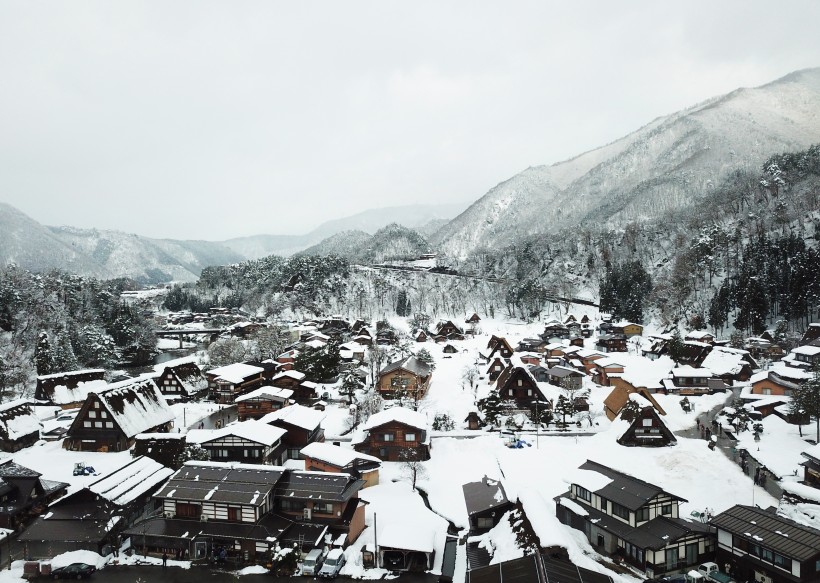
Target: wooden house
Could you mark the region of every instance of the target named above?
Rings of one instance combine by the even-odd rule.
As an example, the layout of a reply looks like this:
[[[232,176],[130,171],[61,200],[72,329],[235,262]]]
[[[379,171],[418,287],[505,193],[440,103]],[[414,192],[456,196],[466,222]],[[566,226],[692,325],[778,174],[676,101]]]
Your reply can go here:
[[[543,402],[547,402],[546,398],[539,387],[536,380],[525,366],[511,366],[503,371],[496,382],[500,397],[506,401],[513,401],[518,409],[529,409],[535,401]]]
[[[783,360],[787,365],[806,369],[810,370],[819,365],[820,365],[820,346],[816,346],[809,344],[795,347]]]
[[[497,356],[504,358],[509,358],[513,355],[514,351],[508,342],[505,337],[497,337],[496,341],[493,346],[487,358],[492,359]]]
[[[414,340],[417,342],[421,343],[426,342],[428,341],[428,337],[427,333],[423,330],[417,330],[414,336]]]
[[[811,323],[807,328],[802,336],[799,345],[808,345],[816,340],[820,339],[820,323]]]
[[[104,388],[107,384],[104,378],[105,373],[104,369],[89,369],[38,376],[34,399],[39,402],[58,406],[64,409],[78,408],[91,392]]]
[[[544,353],[547,345],[543,338],[539,337],[529,337],[521,340],[515,349],[519,352],[529,352]]]
[[[426,417],[420,413],[401,407],[394,407],[378,413],[370,417],[353,440],[353,446],[356,451],[374,456],[383,461],[396,461],[415,460],[424,461],[430,458],[430,434],[429,424]]]
[[[478,410],[474,410],[469,412],[467,416],[464,420],[467,429],[472,430],[478,430],[485,425],[484,419],[482,414]]]
[[[459,350],[454,346],[453,345],[448,343],[444,346],[442,350],[443,354],[455,354],[459,352]]]
[[[151,379],[132,379],[119,383],[109,385],[107,389],[89,395],[68,430],[63,445],[66,449],[78,451],[97,451],[106,452],[127,450],[133,445],[136,435],[143,433],[168,432],[172,428],[175,415]]]
[[[593,380],[598,384],[604,386],[611,386],[613,377],[620,376],[624,373],[624,365],[612,358],[602,358],[594,361],[592,372]]]
[[[741,581],[808,583],[817,581],[820,564],[820,530],[799,523],[779,515],[774,507],[763,509],[757,506],[736,505],[711,518],[710,524],[716,530],[718,543],[715,562],[721,565],[729,564],[734,580]]]
[[[820,489],[820,445],[816,444],[807,448],[801,454],[806,460],[800,464],[804,468],[803,473],[803,483],[809,486]]]
[[[487,369],[486,374],[490,382],[494,382],[503,371],[508,366],[508,362],[500,357],[495,357],[490,363]]]
[[[675,445],[677,441],[674,435],[663,422],[654,406],[650,403],[643,401],[644,403],[626,431],[616,442],[624,446],[657,447]],[[632,398],[637,397],[633,393]]]
[[[671,372],[672,378],[663,380],[663,384],[665,391],[669,394],[678,394],[684,396],[701,395],[713,393],[713,385],[709,382],[713,379],[711,371],[703,368],[696,368],[689,366],[680,366],[675,368]]]
[[[615,419],[629,400],[630,395],[635,394],[639,395],[653,406],[654,409],[661,415],[667,414],[657,402],[651,393],[645,387],[636,387],[625,381],[623,381],[611,391],[604,401],[604,411],[607,417],[610,421]]]
[[[210,454],[210,459],[214,461],[280,465],[286,458],[284,440],[287,430],[272,426],[260,420],[248,420],[231,424],[216,430],[205,429],[199,430],[189,430],[187,437],[188,443],[196,443]]]
[[[606,358],[605,354],[597,351],[586,349],[580,349],[574,354],[580,361],[587,374],[591,374],[595,368],[595,361]]]
[[[484,476],[480,481],[463,484],[462,488],[469,521],[470,535],[480,534],[489,531],[497,525],[506,512],[514,509],[514,504],[507,498],[502,482]]]
[[[212,369],[206,372],[209,385],[209,390],[216,401],[220,403],[232,403],[236,396],[249,392],[263,385],[265,371],[262,367],[254,366],[243,363],[235,363],[230,365]]]
[[[473,314],[469,316],[465,319],[465,323],[472,325],[477,325],[481,320],[477,313],[471,313]]]
[[[642,335],[643,329],[642,325],[626,321],[620,321],[612,324],[611,330],[611,334],[622,335],[628,338]]]
[[[554,341],[557,339],[562,339],[569,338],[569,328],[558,320],[550,320],[545,323],[545,328],[541,335],[544,340],[548,342]]]
[[[56,555],[71,551],[84,550],[105,555],[111,553],[111,546],[117,543],[121,531],[156,510],[152,496],[174,471],[147,457],[138,457],[51,504],[48,508],[48,513],[38,518],[17,538],[24,546],[25,556],[40,559],[50,559]]]
[[[727,385],[731,386],[736,382],[747,382],[751,377],[754,370],[759,366],[748,351],[727,347],[715,346],[703,361],[702,366],[711,372],[713,376],[721,379]]]
[[[705,330],[694,330],[687,333],[684,337],[684,341],[694,341],[701,342],[709,344],[714,344],[715,340],[715,336],[707,331]]]
[[[627,337],[622,334],[605,334],[600,336],[596,339],[595,348],[597,350],[605,353],[618,352],[627,352]]]
[[[176,469],[181,465],[182,455],[187,445],[186,434],[170,432],[172,433],[142,433],[137,435],[135,439],[135,444],[131,454],[135,457],[143,456],[152,459],[166,467]]]
[[[622,551],[624,560],[651,578],[693,569],[703,562],[711,560],[715,551],[716,540],[708,524],[681,519],[678,505],[686,500],[668,492],[659,487],[599,463],[587,460],[574,474],[567,477],[571,484],[569,491],[555,499],[557,516],[559,521],[583,532],[591,544],[600,552],[611,554]]]
[[[15,452],[35,444],[40,438],[40,432],[42,425],[38,418],[33,412],[30,401],[23,399],[19,399],[0,404],[0,450],[7,452]]]
[[[436,341],[457,340],[464,340],[464,334],[462,329],[456,326],[452,321],[448,320],[437,323],[435,333]]]
[[[378,485],[381,462],[378,458],[348,448],[323,442],[315,441],[303,447],[300,453],[305,462],[305,469],[309,471],[317,471],[335,473],[345,473],[364,481],[362,488]]]
[[[51,502],[59,498],[65,494],[69,484],[57,481],[43,480],[40,473],[18,464],[10,459],[0,463],[0,528],[15,530],[27,524],[35,517],[43,513]]]
[[[243,421],[249,419],[259,419],[270,413],[283,407],[289,404],[293,395],[293,390],[284,388],[265,386],[240,396],[235,399],[238,415],[238,420]]]
[[[790,369],[782,366],[779,368],[757,373],[750,378],[751,387],[751,393],[757,395],[769,395],[786,396],[791,397],[796,390],[811,376],[807,373],[799,369]]]
[[[292,370],[294,368],[294,364],[295,360],[299,353],[299,351],[295,349],[291,349],[277,356],[275,360],[279,365],[279,370],[282,371]]]
[[[398,394],[408,395],[418,400],[422,398],[428,390],[432,374],[431,366],[411,355],[401,360],[389,364],[380,371],[376,385],[377,389],[382,396],[392,397]]]
[[[190,362],[167,367],[163,371],[155,381],[161,393],[166,399],[184,401],[200,398],[205,395],[208,389],[208,380],[195,363]]]
[[[306,376],[303,372],[294,370],[286,370],[275,375],[271,381],[271,385],[278,388],[289,389],[293,392],[292,398],[298,402],[305,403],[314,400],[318,397],[316,390],[317,386],[315,383],[305,380]]]
[[[558,365],[548,369],[547,374],[547,382],[558,386],[576,389],[582,389],[584,375],[574,369],[564,366]]]
[[[300,450],[311,443],[324,441],[324,432],[320,425],[327,415],[322,411],[297,404],[293,404],[268,414],[262,418],[261,422],[283,429],[286,433],[283,438],[283,443],[285,447],[285,459],[300,459]]]

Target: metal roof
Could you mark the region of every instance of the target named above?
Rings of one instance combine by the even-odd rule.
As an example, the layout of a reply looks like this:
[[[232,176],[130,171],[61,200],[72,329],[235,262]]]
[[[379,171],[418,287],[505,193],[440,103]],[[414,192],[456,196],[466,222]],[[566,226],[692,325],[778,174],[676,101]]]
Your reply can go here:
[[[820,530],[814,529],[778,515],[772,510],[764,510],[757,507],[736,505],[712,518],[711,525],[747,539],[751,542],[764,546],[780,554],[801,562],[820,555]]]
[[[478,513],[502,506],[506,506],[510,504],[503,486],[500,481],[491,479],[486,476],[481,481],[464,484],[462,486],[463,492],[468,515],[472,515]]]
[[[588,460],[579,468],[597,472],[611,479],[613,481],[594,493],[634,511],[638,509],[659,494],[664,493],[675,499],[686,502],[686,500],[664,491],[662,488],[593,461]]]
[[[288,471],[276,487],[275,496],[331,501],[347,501],[367,483],[363,480],[356,479],[347,474],[303,471]]]

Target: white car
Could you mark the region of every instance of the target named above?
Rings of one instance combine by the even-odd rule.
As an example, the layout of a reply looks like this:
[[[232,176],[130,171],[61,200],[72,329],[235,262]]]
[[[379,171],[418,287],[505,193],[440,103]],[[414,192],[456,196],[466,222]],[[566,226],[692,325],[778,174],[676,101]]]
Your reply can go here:
[[[345,558],[342,549],[337,548],[330,551],[325,558],[324,563],[318,573],[318,577],[323,577],[334,578],[338,575],[345,563]]]

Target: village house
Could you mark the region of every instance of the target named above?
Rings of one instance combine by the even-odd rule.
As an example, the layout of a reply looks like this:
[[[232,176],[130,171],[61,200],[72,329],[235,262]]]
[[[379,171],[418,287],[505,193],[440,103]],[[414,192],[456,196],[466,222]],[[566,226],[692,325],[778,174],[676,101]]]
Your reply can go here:
[[[443,347],[442,352],[444,354],[450,354],[450,355],[458,353],[460,351],[453,345],[448,343]]]
[[[42,425],[32,409],[30,400],[18,399],[0,405],[0,450],[7,452],[15,452],[35,444],[40,438],[40,432]]]
[[[423,330],[417,330],[414,334],[414,339],[415,341],[420,343],[427,342],[428,338],[428,337],[427,333]]]
[[[714,344],[715,340],[714,335],[705,330],[695,330],[687,333],[684,337],[684,341],[695,341],[710,344]]]
[[[300,459],[300,450],[311,443],[324,441],[324,432],[321,427],[321,423],[326,416],[324,412],[297,404],[294,404],[269,413],[259,421],[283,429],[287,432],[282,440],[285,447],[285,460],[292,459]]]
[[[546,342],[554,342],[557,340],[569,338],[569,328],[559,321],[554,319],[546,322],[544,330],[540,336]]]
[[[486,374],[490,382],[494,382],[509,364],[509,361],[501,358],[502,357],[495,357],[490,363],[485,374]]]
[[[235,397],[260,387],[264,382],[264,368],[243,363],[235,363],[230,365],[212,369],[206,372],[209,385],[209,390],[216,401],[220,403],[232,403]]]
[[[493,359],[494,357],[499,356],[502,358],[509,358],[515,353],[505,337],[494,337],[495,340],[488,356],[489,359]]]
[[[666,415],[665,411],[657,402],[651,393],[644,387],[637,387],[626,381],[622,381],[616,386],[604,400],[604,411],[607,417],[610,421],[614,420],[621,412],[623,408],[629,401],[631,395],[636,394],[646,400],[661,415]]]
[[[766,371],[762,371],[753,375],[750,379],[751,387],[751,393],[755,395],[774,395],[791,397],[796,390],[811,376],[811,374],[799,368],[789,367],[782,365]]]
[[[155,505],[151,496],[174,471],[146,457],[139,457],[51,504],[47,513],[37,519],[17,538],[24,546],[25,557],[49,559],[59,554],[72,551],[85,550],[105,555],[109,554],[121,531],[155,510]]]
[[[183,453],[187,445],[186,433],[141,433],[136,436],[134,448],[130,451],[133,457],[145,456],[169,468],[177,469],[182,463]]]
[[[496,382],[499,395],[503,400],[509,401],[513,401],[518,409],[528,410],[536,401],[546,403],[549,402],[539,387],[536,380],[525,366],[519,365],[512,365],[503,371]]]
[[[732,386],[736,382],[747,382],[752,376],[754,369],[759,367],[748,351],[729,347],[715,346],[703,361],[702,366],[711,372],[713,376],[719,378],[727,385]]]
[[[696,368],[701,368],[706,358],[713,349],[713,345],[697,341],[684,341],[678,360],[678,363],[683,366],[690,366]]]
[[[801,345],[808,345],[816,340],[820,339],[820,323],[811,323],[807,328],[803,334],[799,343]]]
[[[527,337],[520,341],[517,346],[516,351],[521,352],[531,352],[542,353],[545,351],[547,344],[541,337]]]
[[[291,349],[285,352],[284,352],[276,357],[275,360],[279,365],[279,370],[282,371],[292,370],[294,368],[294,364],[295,360],[299,353],[299,351],[295,349]]]
[[[497,525],[506,512],[514,509],[514,505],[507,497],[506,492],[501,482],[484,476],[480,481],[463,484],[462,488],[469,521],[470,535],[480,534],[488,531]]]
[[[437,323],[434,335],[437,342],[442,342],[448,340],[464,340],[464,334],[462,330],[451,321],[442,321]]]
[[[428,389],[432,374],[431,366],[411,355],[401,360],[389,364],[378,373],[377,389],[382,396],[391,397],[398,395],[406,395],[416,400],[423,398]]]
[[[820,365],[820,346],[804,345],[795,348],[781,360],[789,366],[810,370],[814,367]]]
[[[353,440],[353,447],[358,452],[368,454],[384,461],[401,461],[410,460],[425,461],[430,458],[430,430],[428,420],[423,414],[401,407],[393,407],[373,415],[360,428]]]
[[[186,401],[199,398],[205,395],[208,389],[208,380],[195,363],[191,362],[166,367],[155,381],[162,395],[168,400],[175,400]]]
[[[123,451],[129,449],[134,443],[136,435],[142,433],[167,432],[172,428],[175,415],[151,379],[131,379],[123,382],[110,385],[102,391],[89,394],[67,432],[63,445],[65,449],[77,451]]]
[[[235,399],[239,421],[244,421],[250,419],[260,419],[269,413],[277,410],[289,404],[293,395],[293,390],[284,388],[265,386],[240,396]]]
[[[806,583],[818,581],[820,562],[820,531],[778,515],[775,508],[763,509],[756,506],[736,505],[710,519],[710,523],[717,532],[717,564],[729,565],[731,574],[737,581],[780,582]]]
[[[703,562],[713,560],[715,549],[715,541],[708,524],[680,519],[679,504],[685,500],[654,485],[596,462],[588,460],[566,479],[571,483],[569,492],[555,499],[557,517],[563,523],[583,532],[591,544],[600,551],[610,554],[622,553],[622,558],[647,574],[650,578],[687,571]]]
[[[595,349],[601,352],[607,353],[616,352],[627,352],[627,337],[622,334],[605,334],[598,337],[595,344]]]
[[[655,334],[647,337],[650,342],[642,344],[641,352],[642,356],[650,360],[656,360],[662,356],[666,355],[668,351],[668,344],[672,337],[670,334]]]
[[[623,335],[627,338],[630,338],[634,336],[641,336],[643,331],[643,327],[642,325],[626,321],[620,321],[612,324],[610,330],[613,335]]]
[[[0,528],[15,530],[27,524],[34,518],[44,512],[49,504],[65,494],[69,484],[63,482],[44,480],[40,473],[18,464],[10,459],[0,463]]]
[[[558,365],[548,369],[547,374],[547,382],[562,387],[574,389],[582,389],[584,375],[579,372],[571,368],[562,365]]]
[[[800,465],[804,467],[803,476],[803,484],[820,489],[820,445],[814,445],[809,447],[800,454],[806,459]]]
[[[609,386],[613,384],[613,379],[618,378],[624,373],[624,365],[612,358],[601,358],[593,361],[593,368],[591,372],[593,381],[602,386]]]
[[[104,379],[105,371],[101,369],[89,369],[38,376],[34,398],[37,402],[54,405],[67,409],[80,407],[90,393],[108,385]]]
[[[373,456],[361,453],[351,449],[323,442],[315,441],[305,446],[300,453],[305,462],[305,469],[309,471],[316,471],[348,474],[365,482],[362,488],[378,485],[379,481],[379,470],[381,466],[381,460]]]
[[[639,409],[627,430],[617,441],[620,445],[644,447],[660,447],[674,445],[678,442],[674,435],[662,420],[652,403],[637,394],[633,393],[630,397],[631,400],[637,401]]]
[[[360,362],[364,361],[365,353],[365,349],[363,345],[356,342],[347,342],[339,346],[339,355],[341,360],[345,362]]]
[[[712,371],[702,368],[696,368],[689,366],[682,366],[674,368],[671,372],[671,379],[664,379],[663,383],[664,389],[668,394],[677,394],[684,396],[703,395],[713,393],[717,389],[725,389],[725,385],[718,379],[713,379]],[[712,380],[718,380],[719,384],[713,383]]]
[[[318,396],[316,390],[318,386],[316,383],[305,380],[306,376],[303,372],[291,369],[282,371],[275,375],[270,383],[275,387],[292,390],[292,398],[296,401],[302,403],[307,403],[315,400]]]
[[[209,453],[211,460],[222,462],[235,462],[255,464],[267,464],[280,465],[286,458],[284,440],[287,430],[271,426],[261,420],[248,420],[242,422],[230,424],[220,429],[212,430],[207,429],[197,430],[189,430],[187,434],[187,443],[192,444],[197,444]]]
[[[580,361],[587,374],[591,374],[595,367],[595,362],[606,357],[604,353],[597,351],[583,348],[575,352],[574,356],[578,358]]]

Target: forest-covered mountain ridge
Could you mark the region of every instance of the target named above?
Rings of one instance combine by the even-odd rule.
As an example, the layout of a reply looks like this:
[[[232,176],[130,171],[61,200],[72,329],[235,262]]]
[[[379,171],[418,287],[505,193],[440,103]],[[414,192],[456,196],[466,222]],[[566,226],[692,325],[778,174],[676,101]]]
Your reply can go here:
[[[478,249],[506,246],[531,235],[556,233],[564,229],[591,223],[617,227],[633,222],[657,218],[666,212],[694,208],[730,174],[739,171],[756,171],[764,161],[775,152],[803,150],[820,139],[820,67],[795,72],[761,87],[738,90],[658,119],[617,141],[557,164],[529,168],[494,187],[464,212],[431,236],[431,243],[449,256],[463,259]]]

